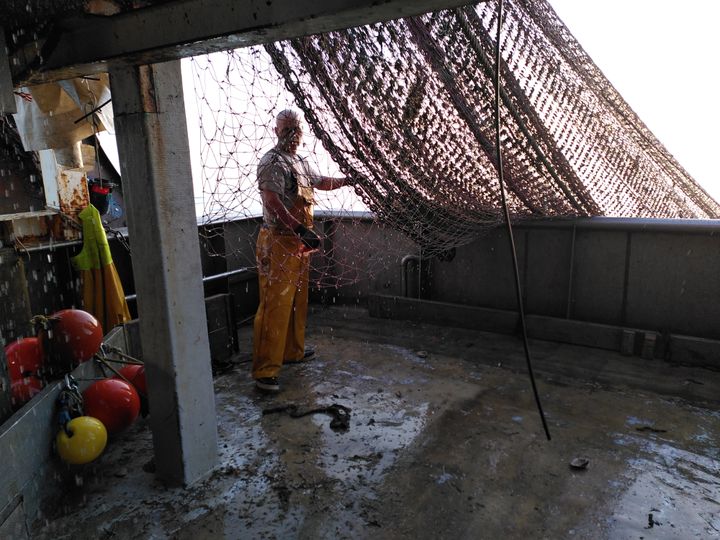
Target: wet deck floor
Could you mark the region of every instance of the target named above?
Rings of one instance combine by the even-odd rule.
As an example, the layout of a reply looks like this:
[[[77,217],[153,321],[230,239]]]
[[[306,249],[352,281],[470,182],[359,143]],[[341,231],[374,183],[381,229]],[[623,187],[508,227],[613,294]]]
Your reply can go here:
[[[710,538],[720,536],[720,417],[717,406],[720,373],[624,357],[607,352],[538,341],[532,343],[541,395],[553,439],[546,442],[525,372],[521,342],[507,336],[369,318],[363,309],[318,309],[310,318],[309,339],[320,353],[314,362],[286,367],[282,375],[283,392],[274,398],[260,395],[253,388],[247,363],[216,377],[221,466],[206,480],[188,489],[166,489],[142,468],[152,457],[151,435],[144,420],[112,442],[98,464],[77,473],[63,502],[50,503],[33,537],[42,538],[416,538],[562,538],[615,539]],[[290,403],[305,409],[337,403],[353,409],[348,431],[333,431],[325,414],[294,418],[282,413],[262,416],[263,409]],[[573,471],[568,463],[578,456],[590,460],[587,470]],[[247,348],[251,329],[243,328],[240,338]]]

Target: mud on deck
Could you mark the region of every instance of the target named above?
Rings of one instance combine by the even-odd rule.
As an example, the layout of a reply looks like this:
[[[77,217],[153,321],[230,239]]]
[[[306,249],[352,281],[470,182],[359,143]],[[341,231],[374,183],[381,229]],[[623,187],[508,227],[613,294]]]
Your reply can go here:
[[[67,497],[49,502],[32,538],[442,538],[708,538],[720,535],[719,415],[717,409],[718,373],[623,357],[609,352],[537,341],[532,343],[540,392],[553,440],[546,442],[525,371],[521,343],[514,337],[369,318],[363,309],[314,309],[307,334],[319,353],[314,362],[283,368],[281,395],[270,397],[255,392],[246,362],[215,378],[219,437],[220,466],[205,480],[187,489],[162,487],[151,472],[152,444],[147,421],[139,421],[131,430],[112,441],[97,464],[67,473]],[[330,417],[321,413],[296,419],[282,413],[262,416],[263,409],[291,403],[305,409],[337,403],[352,408],[350,428],[343,432],[330,429]],[[589,458],[588,470],[572,470],[568,463],[575,457]],[[244,351],[250,350],[250,328],[241,329]]]

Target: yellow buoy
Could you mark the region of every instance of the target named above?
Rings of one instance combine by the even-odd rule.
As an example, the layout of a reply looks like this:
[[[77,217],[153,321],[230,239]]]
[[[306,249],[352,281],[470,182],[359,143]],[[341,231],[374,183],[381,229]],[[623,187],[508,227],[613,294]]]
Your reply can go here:
[[[60,456],[67,463],[76,465],[89,463],[97,458],[103,451],[107,442],[107,432],[105,426],[95,418],[87,416],[82,416],[70,420],[67,425],[70,436],[62,428],[56,438],[57,449]]]

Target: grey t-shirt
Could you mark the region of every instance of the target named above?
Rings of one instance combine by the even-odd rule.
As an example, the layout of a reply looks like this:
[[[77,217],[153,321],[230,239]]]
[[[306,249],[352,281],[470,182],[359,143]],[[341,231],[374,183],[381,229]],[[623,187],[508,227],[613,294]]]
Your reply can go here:
[[[257,174],[258,186],[260,190],[267,190],[277,193],[284,206],[289,209],[295,204],[299,192],[304,193],[305,198],[312,197],[312,188],[321,181],[322,176],[313,169],[307,158],[286,153],[276,147],[262,156],[258,165]],[[264,221],[271,226],[277,224],[277,218],[263,207]],[[313,203],[312,199],[307,202]]]

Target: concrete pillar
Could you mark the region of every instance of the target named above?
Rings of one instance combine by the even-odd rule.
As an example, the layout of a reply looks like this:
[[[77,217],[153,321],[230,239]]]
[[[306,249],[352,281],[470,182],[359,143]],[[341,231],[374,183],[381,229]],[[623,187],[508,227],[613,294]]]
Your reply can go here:
[[[142,347],[146,368],[156,468],[159,477],[171,484],[189,484],[207,474],[217,463],[217,428],[202,281],[202,276],[180,66],[180,60],[167,63],[118,69],[111,72],[111,87],[123,186],[126,199],[134,278],[136,287]]]

